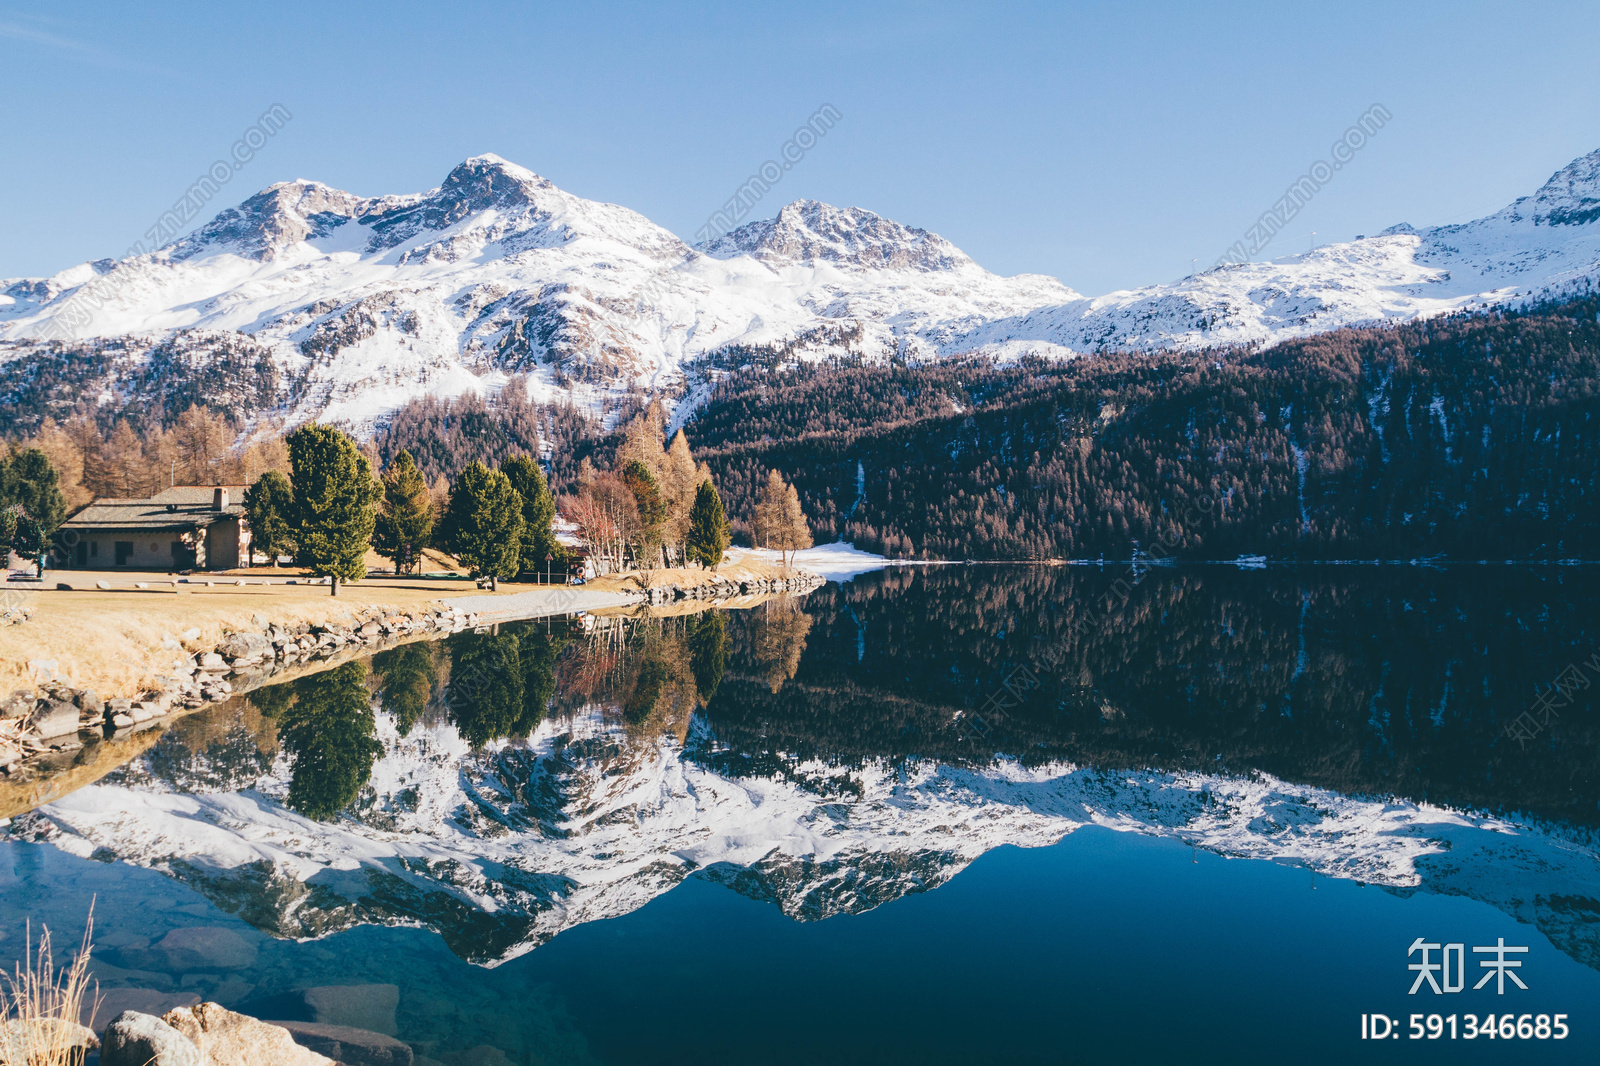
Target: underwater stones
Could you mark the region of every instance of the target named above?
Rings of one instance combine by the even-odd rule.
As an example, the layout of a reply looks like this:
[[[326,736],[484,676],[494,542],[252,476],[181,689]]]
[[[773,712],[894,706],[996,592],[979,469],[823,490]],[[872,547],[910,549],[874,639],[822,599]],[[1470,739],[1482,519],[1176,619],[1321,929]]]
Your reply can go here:
[[[410,1046],[390,1036],[354,1027],[317,1023],[285,1021],[275,1023],[290,1031],[297,1043],[347,1066],[413,1066],[414,1054]]]
[[[230,928],[210,926],[197,926],[176,929],[168,933],[155,947],[165,953],[173,969],[188,971],[195,970],[223,970],[244,968],[255,964],[257,952],[255,945]]]
[[[304,999],[314,1022],[353,1027],[392,1036],[397,1034],[396,1014],[399,998],[399,988],[392,984],[361,984],[313,987],[304,991]]]

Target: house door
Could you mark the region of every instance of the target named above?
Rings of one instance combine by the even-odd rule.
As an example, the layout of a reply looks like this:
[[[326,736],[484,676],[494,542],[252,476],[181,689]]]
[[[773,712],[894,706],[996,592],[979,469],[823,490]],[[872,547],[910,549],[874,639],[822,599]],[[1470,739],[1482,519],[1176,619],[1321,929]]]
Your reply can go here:
[[[119,542],[114,543],[114,553],[115,565],[120,566],[125,566],[133,551],[133,542]]]
[[[88,558],[88,543],[80,540],[75,547],[75,565],[80,568],[86,567]]]
[[[186,546],[182,541],[175,540],[170,543],[170,552],[174,569],[180,571],[192,569],[195,565],[196,554],[194,549]]]

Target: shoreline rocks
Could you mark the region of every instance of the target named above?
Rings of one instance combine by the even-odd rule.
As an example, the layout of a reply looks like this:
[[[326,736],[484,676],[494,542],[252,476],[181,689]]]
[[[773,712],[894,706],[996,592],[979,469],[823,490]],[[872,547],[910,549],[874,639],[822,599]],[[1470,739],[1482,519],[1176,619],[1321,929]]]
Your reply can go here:
[[[127,1009],[111,1020],[99,1042],[101,1066],[336,1066],[335,1061],[300,1043],[287,1028],[228,1010],[217,1003],[208,1002],[173,1009],[160,1017]],[[410,1046],[404,1045],[406,1053],[405,1063],[409,1066]],[[84,1030],[92,1041],[92,1030]]]
[[[263,685],[278,670],[330,658],[351,649],[371,649],[415,634],[447,635],[479,626],[478,614],[451,607],[402,610],[392,607],[366,607],[335,621],[276,624],[256,615],[254,629],[228,633],[211,649],[196,652],[175,664],[171,676],[159,677],[160,687],[136,697],[103,700],[94,692],[51,680],[32,690],[19,690],[0,702],[0,777],[14,776],[28,767],[70,760],[89,743],[122,737],[155,724],[176,711],[197,709]]]
[[[652,605],[663,604],[685,599],[720,600],[742,595],[784,592],[807,592],[825,584],[825,579],[807,570],[786,578],[733,580],[717,577],[710,583],[687,586],[672,584],[649,587],[643,590],[644,601]]]

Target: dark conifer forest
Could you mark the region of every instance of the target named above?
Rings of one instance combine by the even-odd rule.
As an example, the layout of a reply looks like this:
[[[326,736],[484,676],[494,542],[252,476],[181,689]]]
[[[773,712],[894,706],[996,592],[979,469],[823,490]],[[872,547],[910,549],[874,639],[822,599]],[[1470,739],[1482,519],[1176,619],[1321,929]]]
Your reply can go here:
[[[731,371],[687,428],[737,520],[748,515],[771,467],[796,484],[818,543],[843,538],[859,547],[900,557],[1013,559],[1125,557],[1161,542],[1183,558],[1231,558],[1243,554],[1312,559],[1452,557],[1470,559],[1600,558],[1600,301],[1593,296],[1516,311],[1460,314],[1412,324],[1335,331],[1258,350],[1094,356],[1062,362],[1026,359],[1001,365],[970,359],[915,365],[816,364]]]

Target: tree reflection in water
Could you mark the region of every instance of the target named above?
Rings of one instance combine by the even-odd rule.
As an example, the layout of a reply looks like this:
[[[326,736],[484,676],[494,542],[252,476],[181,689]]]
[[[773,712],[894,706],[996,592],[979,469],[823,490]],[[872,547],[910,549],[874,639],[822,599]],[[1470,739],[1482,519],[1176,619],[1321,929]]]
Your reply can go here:
[[[555,691],[555,663],[566,638],[533,626],[521,626],[486,635],[460,634],[448,641],[450,668],[448,703],[451,717],[464,739],[476,749],[496,739],[525,739],[543,720]]]
[[[394,716],[400,737],[408,736],[427,708],[437,677],[431,645],[425,642],[416,642],[385,651],[374,656],[372,662],[374,673],[381,678],[380,697],[384,710]]]
[[[726,671],[730,640],[728,636],[725,614],[720,611],[709,611],[692,617],[687,621],[690,662],[700,700],[704,704],[713,698]]]
[[[371,694],[366,684],[368,669],[364,662],[349,662],[333,669],[302,678],[283,688],[293,688],[293,699],[277,710],[278,737],[283,748],[290,753],[292,774],[287,803],[291,808],[315,820],[329,820],[354,802],[371,775],[373,764],[383,748],[376,738]]]

